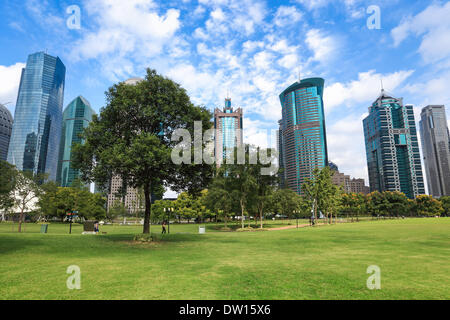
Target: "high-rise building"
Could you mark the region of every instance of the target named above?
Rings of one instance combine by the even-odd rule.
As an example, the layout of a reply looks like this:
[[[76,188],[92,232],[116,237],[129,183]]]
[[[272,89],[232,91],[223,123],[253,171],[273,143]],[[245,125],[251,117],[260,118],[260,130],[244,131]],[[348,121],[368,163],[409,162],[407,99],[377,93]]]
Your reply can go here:
[[[450,138],[445,111],[445,106],[441,105],[431,105],[422,109],[421,115],[420,128],[423,154],[429,194],[435,197],[450,196]]]
[[[279,129],[277,132],[277,141],[278,161],[279,169],[280,187],[283,188],[285,187],[285,169],[284,154],[283,145],[284,147],[283,138],[282,120],[278,120],[279,125]]]
[[[233,151],[234,147],[241,147],[243,143],[243,112],[241,108],[233,111],[230,98],[225,98],[225,107],[223,110],[216,108],[214,112],[215,145],[214,153],[216,165],[220,166]]]
[[[50,180],[56,180],[62,122],[62,112],[66,70],[64,65],[58,57],[53,57],[43,52],[29,55],[26,66],[22,71],[16,107],[12,132],[8,154],[7,161],[14,165],[20,170],[30,171],[36,173],[47,173]]]
[[[342,173],[337,170],[331,169],[335,172],[334,173],[332,177],[332,182],[334,185],[341,186],[345,192],[352,193],[359,193],[368,194],[370,191],[369,187],[365,186],[365,181],[366,180],[362,179],[351,178],[350,175],[346,175]]]
[[[121,176],[116,175],[112,177],[109,186],[109,190],[107,198],[107,209],[108,211],[115,206],[118,201],[124,206],[128,213],[135,213],[143,210],[141,201],[139,195],[139,190],[126,185],[124,181]],[[136,77],[124,81],[125,84],[134,86],[145,79]],[[127,190],[121,195],[119,193],[123,190]]]
[[[92,120],[92,117],[95,113],[91,107],[89,102],[82,96],[78,96],[73,101],[68,104],[63,113],[63,122],[59,155],[59,159],[57,175],[57,183],[63,187],[67,187],[71,186],[74,180],[80,177],[79,170],[73,168],[71,164],[72,146],[77,143],[81,144],[83,141],[80,136],[83,131],[89,124]]]
[[[282,109],[282,117],[281,126],[283,149],[283,155],[286,183],[288,187],[299,194],[303,193],[301,188],[306,179],[311,178],[314,168],[324,168],[328,163],[326,132],[323,99],[324,79],[320,78],[309,78],[294,83],[280,94],[280,98]]]
[[[375,102],[369,108],[369,114],[363,121],[367,161],[368,165],[369,181],[371,191],[399,191],[412,198],[425,193],[423,176],[415,121],[413,107],[409,105],[403,106],[403,99],[397,99],[383,91]]]
[[[4,105],[0,104],[0,160],[2,160],[6,161],[7,157],[10,140],[12,129],[13,123],[13,119],[11,114],[7,108]]]

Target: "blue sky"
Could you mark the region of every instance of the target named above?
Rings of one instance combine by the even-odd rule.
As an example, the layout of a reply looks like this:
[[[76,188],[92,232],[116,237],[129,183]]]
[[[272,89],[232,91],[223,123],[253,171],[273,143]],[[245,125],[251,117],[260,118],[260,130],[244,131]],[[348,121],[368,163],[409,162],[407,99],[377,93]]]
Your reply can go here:
[[[104,104],[104,92],[114,83],[135,76],[143,76],[146,67],[150,67],[178,82],[186,88],[194,103],[204,105],[211,109],[222,105],[228,90],[234,105],[244,108],[245,141],[264,145],[265,130],[276,129],[282,111],[277,95],[300,77],[318,76],[326,79],[325,103],[329,157],[346,174],[367,179],[366,159],[361,121],[371,103],[379,95],[381,78],[386,90],[416,107],[416,121],[421,107],[432,104],[450,104],[450,3],[444,1],[378,0],[287,0],[283,1],[243,0],[132,0],[46,1],[28,0],[20,1],[0,0],[0,103],[13,102],[7,106],[13,112],[21,70],[29,53],[47,50],[49,54],[59,56],[67,68],[65,98],[65,106],[80,93],[89,100],[97,112]],[[81,7],[81,30],[69,29],[66,24],[69,15],[65,11],[71,4]],[[369,29],[366,22],[370,15],[366,9],[372,5],[379,6],[381,14],[381,29]]]

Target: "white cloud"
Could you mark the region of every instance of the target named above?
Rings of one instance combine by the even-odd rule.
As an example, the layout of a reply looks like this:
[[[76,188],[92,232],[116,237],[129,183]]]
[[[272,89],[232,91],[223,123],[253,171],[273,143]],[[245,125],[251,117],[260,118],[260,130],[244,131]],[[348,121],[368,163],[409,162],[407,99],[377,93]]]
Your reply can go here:
[[[166,45],[172,45],[176,33],[180,26],[180,11],[173,9],[169,9],[163,15],[158,15],[156,4],[151,0],[130,0],[126,1],[114,0],[99,0],[95,1],[85,1],[85,7],[88,15],[93,19],[95,27],[85,32],[80,40],[74,43],[73,57],[83,59],[98,59],[102,65],[105,72],[111,80],[123,80],[123,74],[132,75],[135,71],[131,59],[141,61],[161,54]]]
[[[337,40],[331,36],[325,35],[323,31],[316,29],[312,29],[307,32],[305,41],[309,48],[313,52],[313,56],[311,58],[312,61],[318,61],[323,63],[327,61],[331,58],[334,57],[336,52],[337,52],[338,46]]]
[[[328,113],[339,106],[347,106],[375,101],[381,90],[381,79],[385,89],[392,92],[398,88],[405,80],[413,74],[413,70],[400,71],[383,75],[375,72],[375,70],[371,70],[367,72],[359,73],[358,79],[347,83],[343,83],[337,82],[325,88],[324,93],[324,103],[326,112]]]
[[[274,23],[279,27],[283,27],[297,23],[302,18],[302,14],[296,7],[292,6],[280,6],[277,10],[275,14]]]
[[[0,103],[4,104],[9,102],[11,105],[15,106],[17,98],[18,91],[20,83],[20,79],[22,70],[25,66],[25,63],[17,63],[10,66],[4,66],[0,65]]]
[[[404,19],[401,24],[392,30],[391,34],[394,40],[394,45],[399,46],[409,35],[423,36],[421,44],[418,51],[426,63],[435,63],[445,59],[449,59],[450,55],[450,19],[448,18],[450,15],[450,2],[442,5],[436,4],[431,5],[415,16]]]
[[[329,126],[327,126],[327,139],[329,160],[337,164],[340,172],[350,175],[354,178],[364,178],[367,186],[368,184],[368,177],[364,137],[362,120],[368,114],[365,114],[359,117],[349,116],[341,119]]]

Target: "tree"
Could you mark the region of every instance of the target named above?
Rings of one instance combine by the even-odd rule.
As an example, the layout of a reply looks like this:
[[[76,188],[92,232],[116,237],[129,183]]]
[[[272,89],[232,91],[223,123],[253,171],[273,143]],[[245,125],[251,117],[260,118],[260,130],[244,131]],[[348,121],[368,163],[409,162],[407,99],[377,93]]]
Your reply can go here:
[[[233,203],[232,202],[233,200],[230,193],[226,188],[225,177],[219,176],[214,178],[210,186],[206,195],[205,202],[206,206],[224,220],[225,228],[227,228],[227,223],[228,219],[232,214]]]
[[[92,121],[83,134],[84,144],[75,145],[73,149],[73,166],[81,170],[83,181],[94,181],[102,186],[106,186],[114,175],[120,176],[132,188],[142,188],[145,200],[145,209],[143,233],[149,233],[152,201],[151,196],[158,187],[164,184],[175,191],[186,190],[193,194],[200,192],[208,183],[212,177],[213,167],[204,163],[196,165],[183,163],[178,165],[171,161],[171,153],[178,142],[171,139],[176,129],[186,129],[192,134],[194,130],[194,121],[201,121],[203,131],[211,127],[211,113],[204,108],[194,106],[183,88],[171,80],[157,74],[155,70],[148,69],[144,80],[135,85],[120,83],[111,87],[106,94],[107,105],[101,111],[98,117],[94,116]],[[194,141],[183,141],[183,143],[193,146]]]
[[[40,211],[41,214],[46,217],[51,216],[57,216],[57,209],[58,205],[57,200],[58,187],[56,183],[52,181],[47,182],[41,185],[42,192],[39,198],[38,204],[41,210]]]
[[[450,196],[444,196],[439,199],[441,203],[444,210],[444,215],[448,217],[450,217]]]
[[[4,212],[14,206],[15,200],[14,192],[15,188],[16,180],[18,173],[14,166],[5,161],[0,160],[0,210],[4,211],[2,217],[4,221]]]
[[[21,229],[24,218],[24,214],[33,210],[35,203],[39,197],[42,191],[39,185],[39,183],[45,180],[46,176],[41,174],[35,175],[32,172],[26,171],[22,172],[18,172],[15,182],[15,206],[20,210],[18,230],[19,234],[21,231]]]
[[[241,215],[241,227],[244,228],[244,220],[247,210],[247,206],[250,207],[256,186],[256,181],[252,166],[249,160],[249,155],[250,147],[247,145],[244,146],[245,155],[243,163],[222,164],[216,175],[221,179],[224,179],[224,187],[228,192],[239,204]],[[234,148],[233,153],[234,154],[233,159],[238,159],[238,148]]]
[[[384,194],[386,200],[389,204],[389,214],[390,216],[394,216],[398,218],[400,216],[404,216],[407,214],[409,207],[408,199],[404,193],[397,191],[392,192],[386,191]]]
[[[272,199],[272,208],[278,213],[291,218],[294,216],[294,211],[300,211],[301,200],[299,195],[290,189],[279,189],[274,192]]]
[[[328,215],[328,210],[331,203],[327,200],[334,195],[333,194],[336,190],[333,185],[331,178],[333,173],[331,169],[327,166],[321,169],[317,168],[313,169],[312,178],[306,179],[306,182],[302,186],[303,192],[308,200],[312,203],[314,219],[316,222],[317,218],[317,212],[321,211]]]
[[[256,183],[255,188],[255,203],[258,213],[260,220],[260,228],[263,229],[263,218],[265,210],[270,204],[271,199],[270,196],[274,193],[275,187],[278,181],[278,178],[275,172],[269,172],[271,166],[274,159],[273,149],[267,149],[263,150],[257,147],[257,155],[258,159],[257,163],[252,166],[252,171]],[[263,159],[262,154],[267,155],[267,159]],[[263,172],[265,168],[267,172]]]
[[[373,191],[375,192],[370,193],[367,198],[368,200],[368,210],[372,216],[377,217],[381,216],[385,217],[390,215],[390,205],[386,198],[385,194],[377,191]]]
[[[431,217],[436,216],[440,216],[444,211],[441,202],[428,195],[420,195],[416,197],[416,211],[419,216]]]

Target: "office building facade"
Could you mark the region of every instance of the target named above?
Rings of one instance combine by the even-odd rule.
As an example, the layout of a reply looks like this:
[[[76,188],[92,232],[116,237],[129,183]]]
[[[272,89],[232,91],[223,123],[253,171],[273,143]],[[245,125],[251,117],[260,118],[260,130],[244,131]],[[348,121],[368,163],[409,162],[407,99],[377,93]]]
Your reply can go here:
[[[4,105],[0,104],[0,160],[2,160],[6,161],[10,142],[11,132],[12,132],[13,120],[11,113],[9,111]]]
[[[430,105],[422,109],[420,124],[420,131],[425,169],[429,194],[435,197],[450,196],[450,139],[445,110],[445,106],[441,105]]]
[[[59,155],[59,160],[57,174],[57,182],[61,187],[70,187],[75,179],[80,178],[80,174],[78,170],[73,168],[71,164],[72,146],[75,144],[81,144],[83,141],[80,136],[83,131],[89,124],[92,120],[92,117],[95,113],[91,107],[89,102],[83,96],[79,96],[68,104],[63,113],[63,122]]]
[[[375,102],[369,108],[369,114],[363,121],[369,178],[370,191],[400,191],[410,198],[414,198],[425,193],[423,176],[413,107],[409,105],[403,106],[403,99],[398,99],[388,94],[383,89],[381,94]]]
[[[56,181],[62,121],[62,113],[66,70],[64,65],[58,57],[53,57],[43,52],[29,55],[26,66],[22,72],[15,112],[14,121],[10,143],[7,160],[21,170],[37,173],[47,173],[50,180]]]
[[[235,147],[241,147],[243,144],[243,112],[241,108],[234,110],[232,107],[230,98],[225,98],[225,108],[223,109],[216,108],[214,112],[214,118],[215,140],[214,153],[216,165],[219,166],[224,163],[226,158],[232,153]]]
[[[342,187],[343,190],[348,193],[358,193],[367,194],[370,192],[370,188],[365,185],[365,181],[366,180],[362,179],[351,178],[350,175],[346,175],[342,173],[337,170],[332,169],[334,173],[332,177],[332,182],[334,185]]]
[[[328,156],[326,134],[324,108],[323,101],[324,79],[320,78],[308,78],[295,83],[282,92],[279,96],[282,108],[282,118],[280,131],[282,132],[283,156],[285,175],[284,175],[286,186],[299,194],[303,194],[302,190],[302,186],[308,178],[312,178],[312,174],[315,168],[322,168],[328,165]]]

